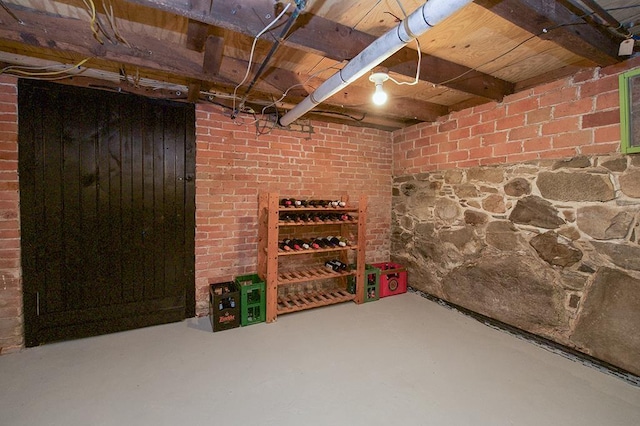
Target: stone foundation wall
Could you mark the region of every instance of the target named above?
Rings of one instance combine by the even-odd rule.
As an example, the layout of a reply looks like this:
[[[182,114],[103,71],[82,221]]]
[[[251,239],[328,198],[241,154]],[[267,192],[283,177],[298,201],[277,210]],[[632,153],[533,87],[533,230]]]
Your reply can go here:
[[[412,287],[487,316],[550,339],[640,375],[640,210],[640,156],[580,156],[561,161],[541,160],[513,165],[467,168],[398,176],[393,179],[392,260],[407,265]]]

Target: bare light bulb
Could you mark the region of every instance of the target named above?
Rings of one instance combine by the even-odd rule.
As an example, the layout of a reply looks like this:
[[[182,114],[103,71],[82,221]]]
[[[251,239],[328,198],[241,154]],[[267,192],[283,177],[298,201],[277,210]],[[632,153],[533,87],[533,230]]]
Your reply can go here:
[[[374,104],[378,105],[382,105],[386,103],[388,97],[386,93],[383,89],[382,84],[376,84],[375,89],[375,91],[372,97],[372,100]]]
[[[386,93],[383,89],[383,83],[390,78],[387,73],[381,72],[377,72],[369,76],[369,80],[375,84],[375,91],[372,98],[373,103],[377,105],[382,105],[386,102],[388,97]]]

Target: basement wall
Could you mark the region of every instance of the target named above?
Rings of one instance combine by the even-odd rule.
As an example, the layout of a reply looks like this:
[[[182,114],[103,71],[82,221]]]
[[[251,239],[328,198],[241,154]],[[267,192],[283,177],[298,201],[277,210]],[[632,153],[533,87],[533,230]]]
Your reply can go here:
[[[390,238],[392,149],[390,133],[373,129],[366,129],[326,123],[312,123],[313,133],[273,131],[269,134],[256,137],[256,129],[251,116],[233,121],[216,106],[197,105],[196,206],[196,287],[197,313],[202,316],[208,313],[208,283],[230,280],[239,275],[257,272],[257,199],[260,192],[276,192],[284,197],[303,198],[336,199],[345,194],[356,202],[361,194],[368,195],[367,248],[367,262],[386,261],[389,257]]]
[[[454,113],[432,124],[425,123],[394,132],[393,206],[391,259],[408,266],[410,286],[449,302],[567,346],[640,376],[640,169],[640,155],[620,155],[620,132],[618,74],[640,65],[640,58],[610,68],[589,70],[506,97],[503,102],[486,104]]]
[[[12,77],[0,75],[0,354],[10,350],[18,349],[23,346],[22,311],[22,290],[20,260],[20,230],[19,217],[18,160],[17,128],[18,123],[17,110],[17,79]]]
[[[286,197],[327,199],[347,195],[356,202],[362,193],[369,196],[367,262],[386,261],[389,256],[390,239],[392,150],[390,133],[376,130],[312,122],[311,133],[276,131],[257,137],[252,117],[246,116],[233,121],[218,107],[211,105],[197,105],[196,200],[196,310],[198,315],[206,315],[208,311],[208,283],[233,280],[238,275],[257,272],[257,195],[263,191],[276,192]],[[0,354],[18,350],[24,346],[22,291],[21,285],[17,123],[17,78],[0,75]]]

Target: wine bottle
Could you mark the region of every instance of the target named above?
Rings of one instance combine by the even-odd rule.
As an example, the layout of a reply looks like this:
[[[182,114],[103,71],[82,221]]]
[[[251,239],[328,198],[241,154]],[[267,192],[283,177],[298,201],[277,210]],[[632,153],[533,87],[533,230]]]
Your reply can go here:
[[[344,246],[350,246],[351,244],[351,242],[346,238],[342,236],[338,236],[337,238],[342,242],[346,245]]]
[[[325,244],[326,248],[332,248],[336,246],[329,240],[330,239],[325,237],[323,238],[322,239],[323,243]]]
[[[332,244],[337,247],[346,247],[347,243],[334,236],[329,236],[331,237],[327,237]]]
[[[325,267],[335,272],[336,272],[339,270],[339,266],[335,263],[335,260],[330,260],[325,262]]]
[[[292,199],[286,198],[284,198],[280,200],[280,205],[284,207],[291,207],[292,205]]]
[[[279,242],[278,244],[279,250],[286,251],[290,251],[293,249],[288,245],[287,245],[283,242]]]
[[[288,239],[284,239],[283,242],[285,245],[289,246],[291,250],[301,250],[302,248],[298,245],[296,244],[294,240]]]
[[[320,238],[317,238],[313,239],[313,244],[317,245],[319,249],[320,248],[326,248],[326,245],[324,241]]]
[[[294,243],[301,247],[301,249],[306,250],[310,248],[310,245],[306,242],[305,241],[300,239],[296,239],[295,241],[294,239]]]
[[[292,206],[297,207],[301,207],[302,205],[302,204],[301,200],[291,199],[292,203]]]
[[[313,249],[319,249],[320,247],[320,245],[315,241],[317,240],[310,240],[308,243],[312,250]]]

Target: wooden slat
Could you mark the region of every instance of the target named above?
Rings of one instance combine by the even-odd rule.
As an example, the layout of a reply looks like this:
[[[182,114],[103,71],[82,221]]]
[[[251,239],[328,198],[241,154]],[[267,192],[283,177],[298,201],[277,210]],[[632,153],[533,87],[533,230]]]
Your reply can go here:
[[[342,247],[326,248],[312,249],[302,250],[282,251],[278,251],[278,256],[285,256],[298,255],[312,253],[332,252],[336,252],[348,250],[354,250],[358,248],[357,244],[350,246]]]
[[[356,271],[338,272],[332,271],[323,267],[318,268],[314,268],[293,272],[280,272],[278,278],[278,285],[286,285],[304,282],[314,281],[332,278],[344,277],[354,275]]]
[[[343,289],[333,289],[326,291],[319,291],[290,295],[278,298],[278,314],[283,314],[334,304],[350,301],[355,299],[355,295],[349,293]]]

